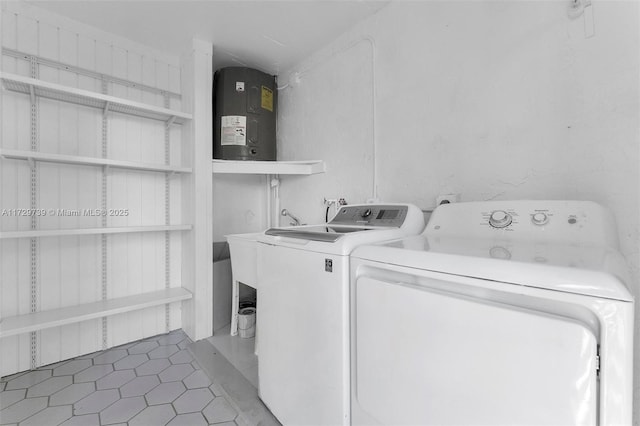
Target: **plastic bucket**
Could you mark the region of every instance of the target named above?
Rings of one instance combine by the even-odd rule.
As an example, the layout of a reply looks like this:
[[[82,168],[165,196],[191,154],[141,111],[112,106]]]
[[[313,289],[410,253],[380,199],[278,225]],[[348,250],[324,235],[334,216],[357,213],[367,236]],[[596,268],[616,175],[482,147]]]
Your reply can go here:
[[[251,338],[255,336],[256,322],[256,309],[252,307],[247,307],[239,310],[238,315],[238,331],[239,337],[244,338]]]

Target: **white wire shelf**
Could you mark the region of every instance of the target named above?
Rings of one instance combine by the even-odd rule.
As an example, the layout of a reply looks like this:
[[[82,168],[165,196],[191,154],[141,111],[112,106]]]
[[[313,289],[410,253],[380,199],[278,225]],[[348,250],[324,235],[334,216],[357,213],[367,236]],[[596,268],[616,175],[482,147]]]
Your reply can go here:
[[[169,123],[181,124],[193,118],[191,114],[159,107],[86,90],[74,88],[14,74],[3,72],[0,75],[3,85],[6,90],[27,94],[33,97],[41,97],[80,105],[100,109],[105,113],[114,112],[163,121]]]
[[[36,230],[0,232],[0,239],[27,238],[67,236],[90,235],[107,234],[130,233],[151,232],[174,231],[180,231],[191,230],[192,225],[159,225],[157,226],[140,226],[118,227],[88,228],[59,229],[53,230]],[[75,211],[70,216],[80,216],[82,212],[80,212],[76,215]]]
[[[190,299],[193,297],[192,293],[183,288],[177,287],[141,294],[66,307],[10,317],[3,318],[0,324],[0,338],[79,322],[123,313]]]
[[[77,165],[98,166],[104,166],[113,168],[144,171],[179,173],[191,173],[193,169],[186,167],[180,167],[165,165],[116,160],[97,158],[76,156],[29,151],[0,149],[0,156],[7,159],[25,160],[30,162],[34,161]]]
[[[326,166],[323,160],[293,161],[239,161],[223,160],[213,159],[213,174],[257,174],[280,175],[309,175],[323,173],[326,171]]]

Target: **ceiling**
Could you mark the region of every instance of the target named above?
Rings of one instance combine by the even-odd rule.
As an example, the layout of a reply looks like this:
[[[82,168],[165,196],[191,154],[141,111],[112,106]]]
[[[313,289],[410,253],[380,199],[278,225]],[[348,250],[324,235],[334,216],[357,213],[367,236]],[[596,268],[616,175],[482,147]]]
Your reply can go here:
[[[346,31],[355,24],[376,12],[391,0],[226,0],[163,0],[56,0],[40,1],[28,0],[28,3],[162,51],[179,55],[185,51],[193,37],[211,42],[214,47],[214,69],[226,66],[236,65],[253,67],[272,74],[279,74]]]

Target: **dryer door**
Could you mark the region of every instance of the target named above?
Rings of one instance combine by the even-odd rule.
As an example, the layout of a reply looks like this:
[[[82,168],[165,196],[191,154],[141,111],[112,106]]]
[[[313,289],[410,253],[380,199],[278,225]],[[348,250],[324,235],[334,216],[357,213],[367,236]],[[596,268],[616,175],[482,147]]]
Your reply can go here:
[[[554,313],[546,312],[491,296],[492,290],[472,287],[473,279],[465,278],[465,284],[438,278],[405,276],[395,280],[391,273],[379,277],[374,274],[357,276],[352,286],[352,417],[354,425],[583,425],[597,424],[597,339],[589,324]],[[513,300],[523,298],[516,293]]]

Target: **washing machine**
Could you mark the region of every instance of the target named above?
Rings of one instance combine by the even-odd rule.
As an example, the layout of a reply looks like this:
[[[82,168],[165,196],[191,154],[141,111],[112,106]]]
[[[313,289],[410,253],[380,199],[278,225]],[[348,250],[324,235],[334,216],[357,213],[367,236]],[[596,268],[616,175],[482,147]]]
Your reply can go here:
[[[396,239],[406,236],[420,234],[425,226],[423,213],[415,206],[407,204],[391,204],[377,205],[344,205],[328,224],[269,229],[258,237],[257,333],[260,337],[260,346],[258,372],[259,380],[259,396],[283,425],[349,425],[349,418],[349,306],[348,301],[349,255],[357,245]]]
[[[435,210],[423,234],[387,243],[359,246],[351,255],[351,369],[352,425],[631,425],[632,399],[633,298],[629,291],[627,267],[619,252],[613,217],[602,207],[592,202],[562,201],[496,201],[441,205]]]

